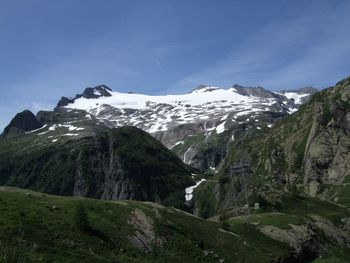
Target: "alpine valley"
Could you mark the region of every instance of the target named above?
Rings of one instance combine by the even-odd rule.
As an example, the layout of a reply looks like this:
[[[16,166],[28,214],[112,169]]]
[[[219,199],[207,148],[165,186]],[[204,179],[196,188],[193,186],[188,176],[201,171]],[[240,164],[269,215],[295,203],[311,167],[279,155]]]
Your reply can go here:
[[[4,130],[0,140],[0,262],[143,262],[318,262],[350,262],[350,78],[346,78],[332,87],[319,91],[311,87],[275,92],[259,87],[244,87],[236,84],[227,89],[201,85],[186,94],[153,96],[141,94],[116,92],[104,85],[88,88],[73,98],[62,97],[53,111],[40,111],[35,115],[28,110],[18,113]]]

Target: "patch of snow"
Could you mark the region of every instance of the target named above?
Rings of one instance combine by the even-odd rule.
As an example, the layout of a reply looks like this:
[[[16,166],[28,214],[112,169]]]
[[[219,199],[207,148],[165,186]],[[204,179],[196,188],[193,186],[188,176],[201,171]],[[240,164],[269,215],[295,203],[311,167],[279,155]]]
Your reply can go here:
[[[53,131],[58,127],[55,123],[53,126],[49,127],[50,132],[51,131]]]
[[[216,129],[216,133],[219,134],[225,131],[225,122],[223,122],[217,126]]]
[[[101,95],[100,91],[99,91],[95,89],[93,93],[94,95],[101,96]]]
[[[187,201],[188,201],[192,200],[193,196],[193,192],[195,188],[196,189],[201,183],[206,181],[206,179],[201,179],[200,181],[196,182],[196,184],[185,189],[185,194],[186,192],[185,199]]]
[[[288,112],[292,114],[293,113],[297,111],[299,109],[295,108],[290,108],[289,107]]]
[[[38,135],[43,135],[49,132],[50,131],[46,131],[44,132],[36,134]]]
[[[79,134],[66,133],[66,134],[63,135],[65,136],[79,136]]]
[[[47,125],[46,123],[45,125],[40,128],[38,128],[38,129],[27,132],[24,134],[28,134],[33,133],[45,128]]]
[[[186,151],[183,156],[183,161],[184,163],[189,164],[190,160],[187,160],[187,156],[190,151],[192,147],[191,145]]]
[[[62,127],[66,128],[70,131],[80,131],[85,129],[81,127],[77,127],[69,124],[54,124],[53,126],[49,127],[49,131],[53,131],[57,129],[58,128]]]
[[[289,99],[293,99],[296,104],[301,104],[301,99],[310,95],[311,94],[299,94],[295,92],[285,92],[285,93],[281,95],[283,95]]]
[[[181,141],[177,142],[172,146],[169,148],[172,149],[178,145],[181,144],[185,143],[183,142],[185,141]]]
[[[76,127],[72,125],[65,125],[63,124],[59,126],[63,127],[68,128],[69,131],[77,131],[84,130],[84,128],[80,127]]]

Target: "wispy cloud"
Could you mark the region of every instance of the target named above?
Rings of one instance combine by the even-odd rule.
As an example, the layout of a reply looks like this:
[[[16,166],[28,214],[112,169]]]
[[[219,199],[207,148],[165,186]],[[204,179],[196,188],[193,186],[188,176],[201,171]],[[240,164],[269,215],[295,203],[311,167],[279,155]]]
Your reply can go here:
[[[344,65],[350,66],[348,60],[350,56],[350,37],[349,33],[350,18],[348,14],[350,3],[343,3],[324,12],[315,14],[306,10],[297,17],[279,24],[267,24],[248,38],[243,40],[232,48],[225,58],[210,65],[205,69],[185,77],[173,85],[170,90],[181,90],[199,83],[229,86],[234,82],[246,85],[262,85],[272,89],[295,88],[306,85],[327,86],[344,77],[350,73],[350,69]]]

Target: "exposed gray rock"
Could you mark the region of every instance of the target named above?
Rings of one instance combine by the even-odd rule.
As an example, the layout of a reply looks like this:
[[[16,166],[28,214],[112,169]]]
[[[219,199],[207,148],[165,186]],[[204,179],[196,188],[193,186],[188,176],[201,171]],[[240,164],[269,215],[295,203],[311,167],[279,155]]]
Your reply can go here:
[[[164,243],[164,239],[157,236],[154,230],[154,223],[153,219],[147,216],[143,211],[139,209],[135,209],[131,214],[131,218],[129,219],[128,223],[133,226],[136,230],[134,234],[128,237],[130,242],[136,247],[142,250],[146,253],[151,252],[154,247],[162,247]]]

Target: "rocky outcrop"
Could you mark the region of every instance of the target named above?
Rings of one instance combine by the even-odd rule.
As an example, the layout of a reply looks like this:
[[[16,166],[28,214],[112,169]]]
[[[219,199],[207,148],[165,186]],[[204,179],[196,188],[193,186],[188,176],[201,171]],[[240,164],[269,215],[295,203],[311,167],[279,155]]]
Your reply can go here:
[[[281,229],[277,227],[269,225],[264,226],[260,228],[260,231],[267,236],[273,239],[281,242],[286,243],[290,246],[291,250],[288,256],[285,256],[278,261],[281,262],[310,262],[315,259],[319,254],[322,248],[321,239],[317,234],[310,226],[304,225],[293,225],[291,224],[289,229]]]
[[[34,130],[39,128],[43,125],[40,123],[32,112],[28,110],[19,113],[13,118],[9,124],[4,130],[1,136],[4,137],[12,137],[17,135],[22,134],[25,132]]]
[[[154,220],[150,217],[146,215],[141,209],[136,209],[131,213],[131,217],[128,223],[133,226],[136,230],[134,234],[128,237],[130,242],[136,247],[140,249],[145,253],[151,252],[153,248],[157,247],[161,247],[164,243],[164,239],[157,236],[154,230]]]

